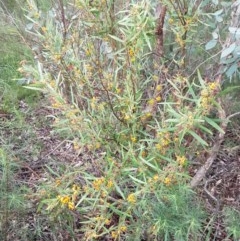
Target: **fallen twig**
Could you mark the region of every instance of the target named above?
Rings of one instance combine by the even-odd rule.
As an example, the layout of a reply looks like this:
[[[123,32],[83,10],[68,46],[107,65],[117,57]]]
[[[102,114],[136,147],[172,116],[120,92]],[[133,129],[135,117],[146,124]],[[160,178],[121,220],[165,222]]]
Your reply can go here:
[[[222,142],[223,142],[225,134],[225,132],[228,122],[226,118],[226,114],[224,110],[224,109],[221,108],[219,111],[219,119],[223,120],[220,126],[223,131],[224,132],[219,132],[218,137],[215,141],[215,143],[212,148],[209,154],[209,156],[203,166],[200,168],[192,179],[190,185],[193,188],[197,186],[198,186],[201,181],[205,176],[207,172],[210,168],[213,162],[216,158],[220,148]],[[218,99],[219,104],[222,102],[220,101],[222,100]]]

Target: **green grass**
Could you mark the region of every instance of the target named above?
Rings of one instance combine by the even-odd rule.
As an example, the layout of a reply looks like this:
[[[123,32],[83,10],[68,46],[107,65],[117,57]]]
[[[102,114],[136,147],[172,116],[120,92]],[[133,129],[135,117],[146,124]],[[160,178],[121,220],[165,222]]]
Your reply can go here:
[[[22,100],[26,102],[26,103],[30,105],[36,103],[36,99],[40,96],[38,92],[24,88],[18,81],[22,76],[18,71],[19,65],[22,60],[33,61],[29,50],[21,41],[21,40],[17,34],[12,34],[12,28],[6,28],[5,31],[2,29],[0,29],[0,56],[1,54],[0,61],[0,89],[1,107],[4,111],[8,112],[12,112],[14,108],[18,107],[18,101]]]

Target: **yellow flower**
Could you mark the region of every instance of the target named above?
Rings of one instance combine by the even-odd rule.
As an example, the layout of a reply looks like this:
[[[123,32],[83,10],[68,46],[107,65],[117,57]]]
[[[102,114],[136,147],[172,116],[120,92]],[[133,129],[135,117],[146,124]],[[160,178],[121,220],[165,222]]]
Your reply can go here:
[[[74,184],[73,183],[72,190],[75,191],[79,191],[80,189],[80,187],[78,185]]]
[[[155,146],[157,150],[162,150],[163,148],[161,144],[159,143],[158,142]]]
[[[204,97],[208,97],[209,95],[209,93],[207,89],[203,89],[201,92],[201,96]]]
[[[163,182],[164,182],[165,185],[168,186],[171,184],[171,179],[168,177],[166,177]]]
[[[105,219],[105,223],[106,225],[110,225],[111,224],[111,220],[107,219]]]
[[[124,117],[124,120],[128,121],[130,118],[130,116],[126,114]]]
[[[112,231],[111,233],[111,237],[114,239],[116,239],[118,236],[118,232],[116,231]]]
[[[58,179],[55,181],[56,185],[57,186],[61,185],[61,181],[62,180]]]
[[[148,102],[149,105],[154,105],[155,104],[155,100],[154,99],[150,99]]]
[[[136,198],[134,194],[129,194],[127,198],[127,201],[132,204],[135,204],[136,202]]]
[[[134,52],[133,48],[130,48],[128,51],[128,53],[131,58],[134,57]]]
[[[103,217],[102,216],[98,216],[94,219],[96,219],[96,221],[102,221],[103,219]]]
[[[44,34],[47,30],[47,28],[43,26],[41,29]]]
[[[97,149],[99,149],[101,147],[101,143],[100,142],[96,142],[95,147]]]
[[[39,18],[40,16],[41,15],[37,12],[35,12],[34,15],[35,18]]]
[[[152,117],[152,114],[149,112],[148,112],[144,115],[145,119],[146,117],[147,119]]]
[[[126,232],[127,228],[126,226],[121,226],[120,228],[121,232]]]
[[[103,185],[105,181],[104,177],[100,177],[102,178],[99,178],[93,181],[93,185],[92,183],[94,189],[98,191],[100,190],[102,185]]]
[[[88,192],[89,190],[88,186],[83,186],[83,190],[84,192]]]
[[[60,201],[62,204],[66,204],[70,202],[70,197],[66,195],[67,196],[59,196]]]
[[[176,156],[176,160],[179,164],[179,165],[183,166],[186,162],[186,157],[184,156]]]
[[[119,94],[121,93],[121,89],[120,88],[116,88],[116,93]]]
[[[161,97],[159,96],[157,96],[156,99],[157,102],[160,102],[161,101]]]
[[[160,78],[156,75],[153,75],[152,78],[155,82],[156,81]],[[158,91],[157,87],[156,88]],[[160,86],[159,84],[158,86]]]
[[[154,181],[158,181],[159,180],[159,176],[158,175],[154,175],[153,178]]]
[[[103,199],[107,196],[107,192],[103,191],[101,192],[101,196]]]
[[[169,18],[168,22],[170,25],[174,23],[174,20],[171,18]]]
[[[70,210],[74,210],[75,206],[73,202],[68,202],[68,207]]]
[[[108,180],[107,184],[107,188],[109,188],[109,189],[113,187],[114,184],[112,180]]]
[[[161,91],[162,89],[162,85],[157,85],[156,88],[157,91]]]
[[[213,82],[209,84],[208,85],[208,86],[211,91],[215,90],[219,87],[218,83],[214,82]]]
[[[136,143],[137,142],[137,138],[133,136],[130,137],[130,138],[133,143]]]
[[[147,152],[146,151],[142,151],[141,155],[142,157],[146,157],[147,156]]]

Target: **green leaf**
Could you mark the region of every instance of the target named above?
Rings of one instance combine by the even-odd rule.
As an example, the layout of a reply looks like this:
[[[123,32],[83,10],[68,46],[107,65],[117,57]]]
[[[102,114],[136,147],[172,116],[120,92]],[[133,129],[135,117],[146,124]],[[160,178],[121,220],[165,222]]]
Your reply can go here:
[[[197,126],[205,132],[211,135],[213,134],[213,132],[204,126],[201,125]]]
[[[187,131],[185,130],[184,130],[180,132],[179,137],[179,143],[182,144],[183,139]]]
[[[205,49],[208,50],[212,49],[213,48],[217,45],[218,41],[215,39],[210,40],[205,46]]]
[[[220,93],[220,96],[223,96],[235,91],[237,91],[235,90],[240,88],[240,86],[231,86],[229,87],[228,87]]]
[[[218,10],[214,13],[211,15],[217,16],[221,15],[223,11],[223,9],[219,9],[221,10]]]
[[[152,51],[151,43],[150,42],[149,38],[145,32],[143,34],[146,42],[150,50]]]
[[[124,43],[124,41],[117,37],[113,35],[108,34],[108,36],[117,41],[118,42]]]
[[[230,77],[237,71],[238,67],[238,63],[234,63],[234,65],[233,63],[227,71],[226,70],[226,74],[229,78]]]
[[[222,59],[222,58],[226,57],[234,51],[236,47],[236,43],[231,44],[229,47],[228,47],[223,50],[220,58]]]
[[[240,28],[234,27],[229,27],[229,32],[232,34],[236,35],[236,37],[239,37],[240,35]]]
[[[180,122],[179,121],[179,119],[168,119],[166,120],[165,121],[165,122],[176,123]]]
[[[41,87],[28,86],[23,86],[23,88],[33,90],[44,92],[46,92],[46,90],[42,89],[41,86],[39,85]]]
[[[77,208],[85,199],[88,195],[88,193],[85,193],[81,198],[76,205]]]
[[[116,190],[121,196],[124,200],[125,198],[125,197],[119,186],[114,182],[114,187],[115,185]]]
[[[148,166],[155,170],[158,170],[159,168],[155,166],[148,161],[141,157],[140,158],[143,163],[144,163]],[[151,160],[154,158],[150,159]]]
[[[195,101],[196,99],[197,101],[197,97],[193,89],[191,83],[190,85],[189,80],[187,80],[187,84],[189,93],[191,94]]]
[[[221,16],[217,16],[215,17],[217,22],[222,22],[223,21],[223,17]]]
[[[173,116],[177,118],[181,118],[182,116],[182,115],[176,112],[173,108],[169,106],[170,108],[169,107],[168,112],[172,114]]]
[[[203,80],[199,70],[197,70],[198,78],[199,81],[203,89],[204,88],[206,87],[205,84],[204,80]]]
[[[47,165],[45,165],[50,172],[51,173],[55,176],[59,177],[61,176],[52,169],[52,168]]]
[[[142,184],[146,184],[146,183],[130,175],[129,176],[130,178],[136,182]]]
[[[110,208],[113,212],[117,214],[121,217],[133,217],[131,215],[125,212],[120,211],[119,209],[114,206],[114,204],[112,204],[109,206],[109,210]]]
[[[209,124],[221,133],[225,134],[224,133],[224,130],[217,124],[211,119],[207,117],[205,117],[206,122]]]
[[[192,135],[199,143],[205,146],[208,146],[208,143],[202,139],[199,135],[194,132],[190,130],[187,132]]]

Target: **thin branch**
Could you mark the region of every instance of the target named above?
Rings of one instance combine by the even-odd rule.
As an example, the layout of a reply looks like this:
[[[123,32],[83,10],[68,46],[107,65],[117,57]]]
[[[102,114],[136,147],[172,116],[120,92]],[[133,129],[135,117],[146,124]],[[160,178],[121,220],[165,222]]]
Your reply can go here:
[[[240,115],[240,112],[235,112],[237,113],[232,114],[227,117],[228,120],[238,115]]]

